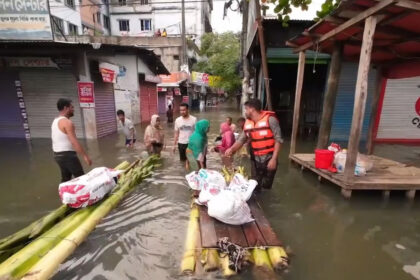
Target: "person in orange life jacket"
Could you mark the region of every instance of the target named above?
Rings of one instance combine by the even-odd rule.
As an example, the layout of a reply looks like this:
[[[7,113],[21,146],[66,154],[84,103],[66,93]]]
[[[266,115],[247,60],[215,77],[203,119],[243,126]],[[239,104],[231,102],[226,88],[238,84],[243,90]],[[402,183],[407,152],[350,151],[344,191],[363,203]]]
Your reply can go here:
[[[244,125],[244,130],[232,147],[226,151],[225,156],[231,156],[249,141],[251,152],[251,175],[258,183],[256,190],[257,192],[261,191],[261,188],[270,189],[272,185],[277,168],[277,158],[283,141],[279,124],[274,112],[264,111],[261,110],[262,106],[261,102],[257,99],[251,99],[245,103],[245,114],[247,119]]]

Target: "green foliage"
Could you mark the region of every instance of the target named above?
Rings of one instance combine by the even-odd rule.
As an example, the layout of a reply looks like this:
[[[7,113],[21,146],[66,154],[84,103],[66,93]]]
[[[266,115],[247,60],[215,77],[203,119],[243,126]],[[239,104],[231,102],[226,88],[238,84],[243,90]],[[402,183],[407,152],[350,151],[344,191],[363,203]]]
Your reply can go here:
[[[279,20],[282,21],[284,26],[287,26],[287,23],[290,19],[289,15],[292,11],[292,7],[299,8],[304,11],[308,10],[309,7],[313,0],[269,0],[269,3],[275,4],[274,12],[276,13]],[[341,0],[325,0],[321,7],[321,11],[317,11],[317,18],[314,20],[318,20],[323,18],[329,14],[337,7]],[[264,6],[263,4],[262,10]],[[265,1],[262,2],[265,3]]]
[[[221,33],[222,34],[212,33],[206,33],[201,38],[201,42],[200,55],[207,59],[204,61],[200,61],[192,67],[193,71],[204,72],[216,76],[220,76],[221,80],[217,82],[217,87],[222,88],[227,92],[231,93],[241,87],[241,80],[237,71],[237,66],[240,61],[240,40],[239,35],[231,32]]]

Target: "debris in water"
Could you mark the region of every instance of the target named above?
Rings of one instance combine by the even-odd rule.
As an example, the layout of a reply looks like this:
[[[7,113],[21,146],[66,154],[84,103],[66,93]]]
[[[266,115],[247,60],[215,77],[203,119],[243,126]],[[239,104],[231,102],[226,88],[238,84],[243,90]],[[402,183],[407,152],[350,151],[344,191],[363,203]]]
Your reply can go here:
[[[411,275],[415,278],[419,280],[420,280],[420,262],[418,262],[414,265],[405,265],[403,266],[403,270],[407,273]]]
[[[396,245],[395,243],[395,247],[399,249],[404,250],[406,249],[406,247],[402,245],[397,243]]]

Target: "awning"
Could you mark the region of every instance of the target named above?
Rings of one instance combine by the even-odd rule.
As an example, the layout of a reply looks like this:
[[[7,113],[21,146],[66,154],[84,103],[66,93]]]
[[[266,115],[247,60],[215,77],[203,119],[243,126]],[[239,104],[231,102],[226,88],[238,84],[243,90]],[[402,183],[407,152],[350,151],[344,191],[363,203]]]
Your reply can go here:
[[[161,83],[157,84],[157,87],[179,87],[180,85],[181,84],[187,80],[188,79],[182,79],[182,80],[175,82],[171,82]]]
[[[293,52],[293,49],[289,48],[267,48],[267,59],[268,63],[272,63],[274,64],[279,63],[294,64],[298,62],[298,54]],[[306,63],[315,64],[313,63],[320,64],[327,64],[330,59],[330,55],[323,53],[317,53],[314,51],[307,50],[306,53]]]

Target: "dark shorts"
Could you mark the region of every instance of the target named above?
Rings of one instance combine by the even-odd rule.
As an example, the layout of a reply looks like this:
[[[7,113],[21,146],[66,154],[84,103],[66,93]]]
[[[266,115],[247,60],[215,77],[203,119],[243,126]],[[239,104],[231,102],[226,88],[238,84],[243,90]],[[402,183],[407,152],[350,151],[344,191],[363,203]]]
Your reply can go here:
[[[252,158],[251,156],[251,171],[252,179],[257,180],[258,184],[256,188],[256,192],[261,191],[262,188],[267,189],[271,189],[277,169],[273,170],[269,170],[267,169],[267,165],[271,157],[270,157],[266,160],[263,162],[259,162]]]
[[[73,176],[74,177],[78,177],[84,174],[84,172],[82,166],[78,157],[77,156],[76,152],[72,151],[66,151],[68,152],[64,152],[54,153],[54,158],[58,165],[59,165],[61,172],[61,182],[65,182],[71,180]]]
[[[189,144],[182,144],[178,143],[178,148],[181,162],[182,161],[186,161],[187,159],[186,152],[188,145]]]
[[[129,145],[131,141],[131,139],[126,139],[125,144],[125,145]],[[134,139],[133,142],[134,144],[136,141],[136,139]]]

